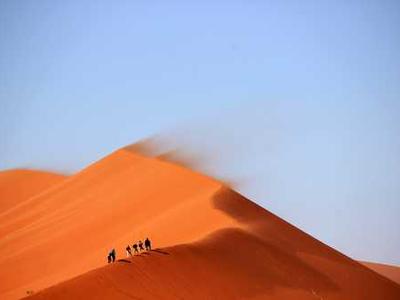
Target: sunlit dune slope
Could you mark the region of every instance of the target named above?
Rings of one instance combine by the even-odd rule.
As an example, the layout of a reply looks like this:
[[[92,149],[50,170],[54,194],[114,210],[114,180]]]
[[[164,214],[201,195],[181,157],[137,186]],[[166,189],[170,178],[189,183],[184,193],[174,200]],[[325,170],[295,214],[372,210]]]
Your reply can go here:
[[[35,296],[50,299],[83,299],[104,297],[110,299],[147,298],[157,299],[164,298],[244,298],[295,299],[333,299],[400,299],[400,289],[398,285],[321,243],[216,181],[177,165],[155,158],[141,156],[127,149],[121,149],[50,189],[0,216],[0,246],[4,253],[0,258],[0,299],[11,299],[25,296],[27,291],[38,291],[43,288],[56,285]],[[115,246],[118,257],[125,256],[124,249],[126,245],[147,236],[152,238],[154,246],[165,250],[134,258],[131,263],[123,262],[104,267],[108,250]],[[79,275],[81,276],[63,283],[59,282]]]
[[[400,299],[400,286],[319,242],[247,200],[235,192],[222,188],[212,198],[214,208],[221,211],[241,224],[241,227],[220,229],[195,242],[155,250],[130,259],[123,258],[115,264],[98,269],[40,292],[31,299],[194,299],[274,299],[278,300],[329,299]]]
[[[399,284],[400,284],[400,268],[399,266],[395,266],[377,263],[367,262],[360,262],[364,265],[378,273],[394,281]]]
[[[35,195],[40,193],[65,179],[65,176],[48,172],[33,170],[16,169],[14,170],[0,171],[0,214]]]
[[[48,286],[104,264],[106,254],[112,246],[119,252],[129,243],[149,235],[158,246],[167,246],[196,240],[213,231],[226,226],[235,226],[237,222],[219,210],[213,209],[212,196],[220,187],[220,183],[179,166],[156,159],[144,157],[127,150],[122,149],[67,179],[59,185],[0,216],[0,244],[3,254],[0,258],[0,298],[4,299],[24,296],[27,290],[35,290]]]

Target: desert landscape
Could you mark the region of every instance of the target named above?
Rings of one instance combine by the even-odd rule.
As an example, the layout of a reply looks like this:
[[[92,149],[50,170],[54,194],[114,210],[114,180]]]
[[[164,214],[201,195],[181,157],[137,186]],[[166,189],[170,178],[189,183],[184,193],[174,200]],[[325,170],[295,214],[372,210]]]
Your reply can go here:
[[[358,262],[331,248],[247,199],[221,182],[160,157],[150,157],[138,153],[131,147],[125,147],[98,161],[72,176],[63,176],[45,172],[21,170],[0,172],[0,196],[2,200],[0,218],[0,245],[4,253],[0,258],[0,299],[17,299],[25,297],[32,299],[294,299],[400,299],[399,269],[395,267],[385,268],[372,264]],[[153,249],[130,258],[125,256],[125,247],[146,237],[152,239]],[[108,265],[106,257],[111,247],[117,250],[117,262]]]
[[[359,300],[400,300],[400,88],[400,0],[316,1],[109,1],[105,0],[33,1],[0,0],[0,300],[174,299]]]

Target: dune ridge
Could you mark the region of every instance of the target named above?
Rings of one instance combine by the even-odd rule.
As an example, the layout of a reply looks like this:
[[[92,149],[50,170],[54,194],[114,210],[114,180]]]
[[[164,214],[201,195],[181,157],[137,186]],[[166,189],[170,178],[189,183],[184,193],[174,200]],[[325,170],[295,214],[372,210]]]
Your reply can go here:
[[[398,284],[400,284],[400,266],[396,266],[379,263],[371,262],[361,262],[362,264],[380,274],[392,280]]]
[[[27,290],[37,290],[103,265],[105,261],[105,255],[111,246],[122,250],[128,241],[141,238],[146,234],[154,238],[161,247],[196,240],[201,236],[211,232],[220,227],[222,223],[234,223],[221,212],[215,211],[208,213],[211,203],[202,200],[208,199],[220,187],[220,183],[200,174],[194,173],[182,167],[173,165],[155,158],[147,158],[126,150],[121,149],[70,177],[59,185],[31,199],[29,205],[22,205],[0,216],[0,245],[6,253],[0,260],[0,295],[2,299],[13,299],[23,296]],[[173,229],[169,230],[169,224],[181,224]],[[193,211],[199,211],[191,218],[186,217]]]
[[[286,299],[400,299],[400,286],[320,242],[215,180],[159,158],[140,155],[128,148],[123,148],[70,177],[57,186],[33,198],[28,206],[20,206],[0,216],[0,245],[7,255],[0,257],[0,298],[5,299],[22,298],[29,291],[39,292],[31,298],[46,299],[188,299],[221,298]],[[111,247],[116,247],[119,257],[123,256],[125,245],[150,236],[158,250],[106,266],[105,255]]]

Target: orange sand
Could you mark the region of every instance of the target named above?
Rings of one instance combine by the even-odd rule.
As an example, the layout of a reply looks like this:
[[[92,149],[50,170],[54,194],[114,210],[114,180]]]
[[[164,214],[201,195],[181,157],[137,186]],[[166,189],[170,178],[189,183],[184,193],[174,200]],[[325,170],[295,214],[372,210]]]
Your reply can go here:
[[[390,279],[399,284],[400,284],[400,268],[399,266],[395,266],[377,263],[367,262],[360,262],[364,265],[378,273]]]
[[[0,214],[5,211],[22,202],[60,182],[66,177],[64,176],[47,172],[32,170],[9,170],[5,171],[0,171]]]
[[[259,299],[386,299],[400,299],[400,286],[323,244],[214,180],[163,160],[138,155],[126,148],[117,151],[45,192],[0,215],[0,246],[4,254],[0,259],[0,299],[13,299],[25,296],[27,291],[35,291],[55,285],[33,296],[42,299],[129,299],[133,298],[168,299],[246,298]],[[118,257],[125,256],[124,249],[127,244],[148,236],[153,240],[154,246],[163,249],[106,267],[106,255],[110,248],[116,247]],[[71,281],[61,282],[79,275]]]

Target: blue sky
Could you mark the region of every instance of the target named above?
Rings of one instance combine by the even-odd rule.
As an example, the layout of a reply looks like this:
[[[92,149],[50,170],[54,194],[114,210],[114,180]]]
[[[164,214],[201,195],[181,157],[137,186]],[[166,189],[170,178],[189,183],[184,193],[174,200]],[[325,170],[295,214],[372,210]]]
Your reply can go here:
[[[176,143],[186,151],[205,154],[209,159],[204,169],[217,176],[229,177],[238,182],[238,189],[259,203],[327,243],[355,258],[400,264],[400,198],[400,83],[400,4],[396,1],[246,1],[3,1],[0,5],[0,169],[27,167],[73,173],[117,148],[153,134],[173,134]]]

